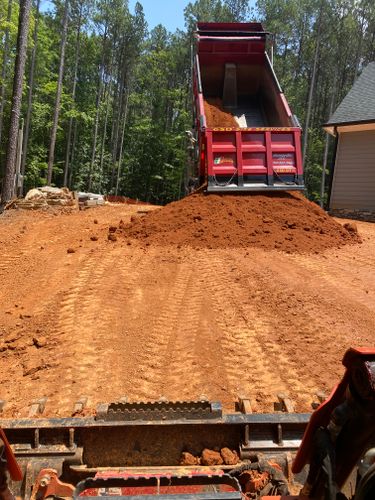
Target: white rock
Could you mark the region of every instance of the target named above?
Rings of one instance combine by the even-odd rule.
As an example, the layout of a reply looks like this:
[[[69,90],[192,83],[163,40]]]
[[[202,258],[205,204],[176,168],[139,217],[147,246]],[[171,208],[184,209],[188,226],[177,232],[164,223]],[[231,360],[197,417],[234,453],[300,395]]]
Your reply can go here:
[[[29,190],[25,197],[25,200],[46,199],[46,194],[40,191],[39,189],[35,188],[30,190]]]

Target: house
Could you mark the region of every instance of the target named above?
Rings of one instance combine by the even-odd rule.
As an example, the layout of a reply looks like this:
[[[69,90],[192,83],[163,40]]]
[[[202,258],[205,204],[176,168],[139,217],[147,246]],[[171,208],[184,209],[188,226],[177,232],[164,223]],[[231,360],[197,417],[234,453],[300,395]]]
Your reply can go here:
[[[333,168],[330,183],[328,207],[331,212],[337,215],[341,214],[362,217],[375,217],[375,62],[372,62],[365,68],[348,93],[324,127],[325,131],[336,137],[336,143]]]

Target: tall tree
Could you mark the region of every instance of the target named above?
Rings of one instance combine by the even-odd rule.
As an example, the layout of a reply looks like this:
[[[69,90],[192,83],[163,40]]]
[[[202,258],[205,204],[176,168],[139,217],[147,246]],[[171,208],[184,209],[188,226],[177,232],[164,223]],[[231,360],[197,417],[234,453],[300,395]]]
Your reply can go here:
[[[320,202],[320,206],[324,208],[325,200],[325,188],[326,180],[327,166],[329,150],[330,140],[330,135],[326,133],[325,141],[323,159],[322,172],[321,185]],[[336,95],[336,79],[337,75],[335,75],[332,86],[331,97],[328,116],[327,121],[334,111],[334,107]]]
[[[9,26],[11,21],[12,9],[12,4],[13,0],[8,0],[8,4],[5,33],[4,37],[3,58],[1,73],[0,96],[0,146],[1,144],[3,124],[3,120],[5,100],[6,78],[7,73],[8,59],[9,33]]]
[[[243,22],[247,21],[250,13],[250,9],[248,0],[223,0],[224,7],[228,12],[231,17],[233,22]]]
[[[60,56],[58,76],[56,95],[53,116],[53,121],[51,131],[47,171],[47,184],[50,185],[52,181],[53,168],[55,151],[57,129],[61,103],[61,98],[65,60],[65,53],[67,36],[67,32],[69,9],[69,0],[65,0],[62,29],[60,52]]]
[[[83,12],[84,0],[78,0],[78,14],[76,34],[75,47],[74,65],[73,78],[72,90],[71,94],[72,104],[74,106],[76,98],[77,79],[78,75],[78,69],[80,54],[80,44]],[[74,120],[73,116],[70,116],[69,121],[67,139],[65,159],[64,172],[64,176],[63,185],[67,187],[68,183],[69,169],[71,157],[72,143],[73,121]]]
[[[96,113],[95,117],[93,137],[93,141],[89,171],[87,186],[88,191],[91,191],[92,185],[92,178],[95,160],[96,156],[97,140],[99,123],[100,107],[102,95],[103,83],[104,78],[105,58],[105,50],[107,42],[107,25],[105,25],[103,37],[102,56],[100,66],[98,87],[96,101]]]
[[[9,132],[5,170],[5,175],[3,183],[0,210],[3,210],[4,206],[10,201],[14,194],[15,182],[16,153],[22,94],[23,80],[24,74],[28,35],[31,4],[31,0],[20,0],[20,4],[17,43],[17,53],[15,63],[12,100],[10,124]]]
[[[30,126],[32,111],[32,106],[34,86],[34,81],[35,65],[37,49],[38,26],[39,22],[39,14],[40,0],[37,0],[36,5],[35,21],[33,37],[33,46],[31,58],[29,78],[28,87],[28,92],[27,107],[25,124],[24,131],[23,147],[21,163],[21,171],[22,177],[24,176],[27,157],[29,137],[30,131]],[[23,184],[20,191],[21,196],[23,193]]]
[[[189,2],[184,10],[185,24],[189,32],[193,32],[195,30],[197,22],[212,22],[229,21],[228,16],[229,12],[224,6],[221,0],[196,0],[193,2]]]
[[[314,56],[314,60],[312,70],[311,78],[307,103],[307,108],[304,131],[303,144],[303,158],[304,164],[306,161],[307,152],[308,144],[308,140],[310,121],[311,114],[313,102],[313,96],[315,85],[317,69],[319,54],[321,39],[322,21],[323,8],[324,4],[324,0],[322,0],[320,5],[319,14],[317,20],[317,32],[315,46]]]
[[[135,15],[130,17],[130,36],[126,37],[124,41],[124,71],[122,77],[122,86],[121,111],[119,114],[119,128],[118,132],[119,140],[119,146],[116,177],[115,188],[115,195],[118,194],[120,179],[122,168],[124,147],[125,131],[127,123],[129,98],[132,84],[134,67],[137,62],[142,49],[142,42],[146,33],[147,25],[145,21],[143,7],[138,1],[135,6]],[[121,121],[122,125],[120,126]]]

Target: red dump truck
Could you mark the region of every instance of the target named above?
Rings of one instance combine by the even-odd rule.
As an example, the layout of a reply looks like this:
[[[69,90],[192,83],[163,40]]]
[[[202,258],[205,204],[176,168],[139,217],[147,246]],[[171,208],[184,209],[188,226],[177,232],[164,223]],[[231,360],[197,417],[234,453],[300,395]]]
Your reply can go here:
[[[198,23],[193,63],[194,133],[192,140],[196,143],[195,175],[200,185],[207,183],[207,192],[218,192],[304,190],[301,148],[301,129],[296,117],[292,114],[275,74],[266,50],[267,33],[260,23]],[[206,107],[210,104],[217,107],[219,119],[208,116]],[[224,121],[220,122],[220,113],[230,115],[234,121],[229,125]]]

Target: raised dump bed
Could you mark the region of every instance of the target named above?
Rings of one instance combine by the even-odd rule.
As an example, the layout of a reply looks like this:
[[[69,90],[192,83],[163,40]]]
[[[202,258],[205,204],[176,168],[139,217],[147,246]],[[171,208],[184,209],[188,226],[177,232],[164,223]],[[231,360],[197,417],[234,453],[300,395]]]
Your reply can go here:
[[[260,23],[198,23],[196,53],[194,57],[193,74],[195,125],[197,145],[199,152],[197,156],[197,174],[201,184],[207,182],[207,191],[245,191],[304,190],[301,148],[301,129],[297,119],[291,112],[266,52],[266,33]],[[205,103],[218,108],[218,118],[224,114],[231,118],[232,125],[227,127],[228,120],[213,119],[206,114]]]

